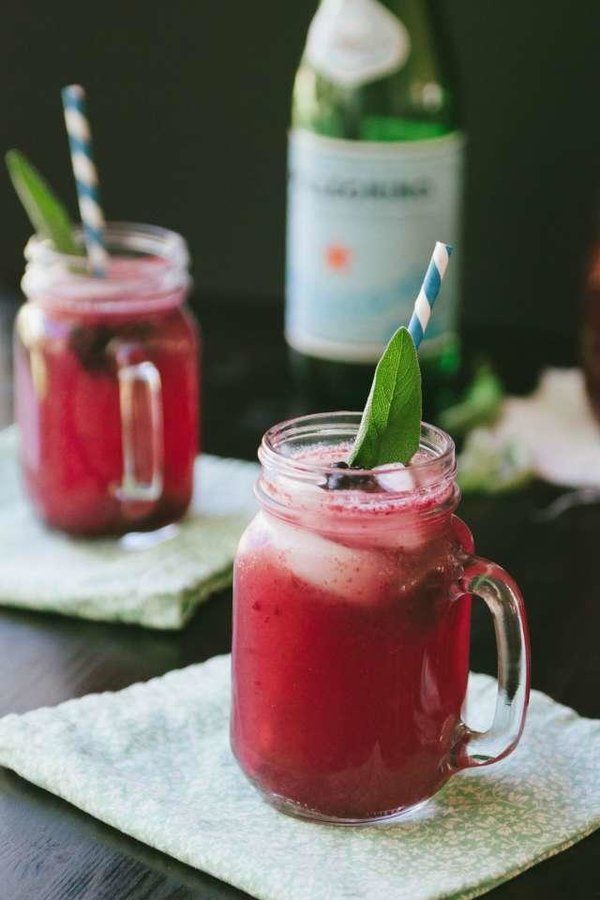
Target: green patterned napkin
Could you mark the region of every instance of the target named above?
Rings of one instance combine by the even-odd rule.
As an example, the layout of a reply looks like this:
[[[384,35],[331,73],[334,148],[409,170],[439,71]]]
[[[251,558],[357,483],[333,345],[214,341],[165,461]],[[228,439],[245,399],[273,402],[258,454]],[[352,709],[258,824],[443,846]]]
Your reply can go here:
[[[232,563],[239,537],[254,511],[253,485],[258,469],[256,464],[204,455],[197,461],[196,482],[198,490],[191,511],[184,520],[161,531],[160,538],[141,535],[124,539],[74,539],[46,529],[36,520],[21,491],[16,455],[17,429],[11,428],[0,433],[0,604],[62,613],[90,619],[129,622],[160,629],[182,628],[198,605],[216,590],[230,583]]]
[[[600,825],[600,721],[586,720],[540,693],[533,691],[528,722],[521,745],[511,758],[491,769],[458,774],[415,818],[396,825],[352,829],[313,824],[286,817],[264,804],[238,771],[228,746],[229,656],[217,658],[114,693],[89,696],[22,715],[9,715],[0,721],[0,762],[34,783],[54,793],[121,831],[265,900],[388,900],[392,898],[475,897],[574,843]],[[493,703],[496,683],[488,676],[474,675],[471,684],[469,724],[484,727]]]

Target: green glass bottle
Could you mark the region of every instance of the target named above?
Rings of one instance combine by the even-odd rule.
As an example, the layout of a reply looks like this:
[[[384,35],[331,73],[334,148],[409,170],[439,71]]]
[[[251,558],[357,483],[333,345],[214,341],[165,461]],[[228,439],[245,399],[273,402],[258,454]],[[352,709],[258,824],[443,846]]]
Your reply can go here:
[[[376,361],[398,324],[407,322],[436,239],[455,245],[455,252],[420,354],[429,415],[448,401],[459,362],[457,274],[461,248],[457,246],[461,199],[461,175],[464,140],[458,126],[455,91],[438,22],[427,0],[322,0],[309,30],[305,51],[295,80],[290,138],[286,291],[286,333],[298,379],[310,408],[360,408],[365,400]]]

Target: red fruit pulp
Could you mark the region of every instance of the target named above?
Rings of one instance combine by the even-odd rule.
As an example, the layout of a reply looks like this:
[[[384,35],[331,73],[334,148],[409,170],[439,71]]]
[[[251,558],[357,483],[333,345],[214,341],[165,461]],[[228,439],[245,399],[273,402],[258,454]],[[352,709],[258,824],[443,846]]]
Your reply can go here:
[[[593,251],[587,278],[583,330],[583,365],[590,402],[598,421],[600,422],[600,243],[596,243]]]

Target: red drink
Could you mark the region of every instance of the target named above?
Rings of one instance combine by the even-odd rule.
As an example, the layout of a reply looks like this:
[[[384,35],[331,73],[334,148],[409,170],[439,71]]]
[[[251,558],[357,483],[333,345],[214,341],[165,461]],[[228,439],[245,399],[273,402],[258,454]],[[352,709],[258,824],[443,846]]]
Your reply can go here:
[[[583,345],[583,365],[590,402],[597,418],[600,422],[600,242],[596,242],[592,251],[586,283],[584,314]]]
[[[322,477],[334,461],[344,457],[344,445],[331,447],[303,448],[285,460],[284,467],[296,467],[300,477],[270,473],[263,442],[259,495],[264,507],[242,538],[235,566],[234,599],[232,746],[244,773],[272,803],[291,813],[346,823],[381,819],[396,815],[430,798],[459,767],[472,763],[465,756],[466,727],[460,716],[467,687],[471,598],[463,583],[467,568],[471,568],[472,539],[465,525],[452,515],[457,502],[452,453],[436,458],[436,448],[425,449],[411,469],[395,468],[395,472]],[[306,479],[309,471],[320,473],[311,485]],[[341,489],[326,489],[330,486],[342,478]],[[431,428],[432,441],[442,434]]]
[[[123,229],[113,226],[108,233],[116,247],[106,279],[96,279],[53,261],[57,257],[34,238],[28,249],[29,263],[23,285],[30,301],[23,306],[17,319],[15,356],[17,417],[21,434],[21,460],[27,492],[41,518],[50,526],[78,535],[119,534],[131,530],[152,529],[183,516],[190,502],[193,483],[193,465],[197,450],[197,369],[198,341],[194,321],[183,306],[188,285],[186,245],[179,237],[163,230],[139,227]],[[123,257],[117,255],[142,238],[145,255]]]

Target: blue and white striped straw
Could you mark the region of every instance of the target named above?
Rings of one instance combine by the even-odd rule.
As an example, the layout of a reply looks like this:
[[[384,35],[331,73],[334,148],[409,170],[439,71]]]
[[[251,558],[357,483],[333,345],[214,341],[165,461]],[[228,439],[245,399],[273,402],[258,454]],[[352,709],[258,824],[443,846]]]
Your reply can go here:
[[[415,303],[414,310],[408,328],[417,349],[422,340],[431,316],[431,312],[440,290],[442,280],[445,274],[449,259],[452,252],[452,246],[437,241],[422,285]]]
[[[99,189],[97,171],[93,161],[91,132],[86,113],[85,91],[80,85],[70,85],[63,88],[61,94],[79,205],[88,260],[92,274],[103,277],[106,273],[109,259],[104,238],[105,221],[99,199]]]

